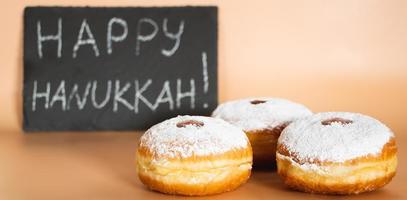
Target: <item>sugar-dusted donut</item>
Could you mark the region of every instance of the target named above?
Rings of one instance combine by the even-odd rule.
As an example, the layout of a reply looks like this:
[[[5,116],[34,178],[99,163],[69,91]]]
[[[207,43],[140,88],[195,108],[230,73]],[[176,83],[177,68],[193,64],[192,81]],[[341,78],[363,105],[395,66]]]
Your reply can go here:
[[[275,157],[277,141],[281,132],[288,124],[294,120],[312,115],[312,112],[301,104],[295,103],[288,100],[277,98],[249,98],[245,99],[230,101],[219,105],[212,115],[213,117],[222,119],[243,129],[250,141],[253,149],[254,162],[254,166],[275,166]]]
[[[383,186],[389,182],[396,173],[397,161],[397,150],[394,135],[391,130],[377,120],[361,114],[340,112],[329,112],[325,113],[320,113],[294,122],[284,129],[278,141],[277,154],[277,163],[278,173],[287,185],[297,190],[314,193],[335,194],[355,194],[374,190]]]
[[[179,116],[160,123],[147,130],[140,140],[136,155],[138,174],[141,181],[151,189],[164,193],[195,196],[200,195],[206,195],[224,192],[233,190],[245,182],[250,176],[252,165],[252,150],[248,139],[243,131],[220,119],[200,116]]]

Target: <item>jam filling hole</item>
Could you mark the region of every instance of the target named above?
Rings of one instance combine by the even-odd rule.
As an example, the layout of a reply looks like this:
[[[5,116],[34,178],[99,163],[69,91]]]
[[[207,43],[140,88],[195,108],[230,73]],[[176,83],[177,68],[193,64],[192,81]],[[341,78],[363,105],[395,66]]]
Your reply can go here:
[[[201,127],[204,126],[204,123],[199,121],[193,120],[189,120],[185,121],[179,122],[175,125],[179,128],[182,128],[187,126],[188,125],[192,125],[197,127]]]
[[[332,118],[330,119],[329,119],[322,121],[321,122],[322,125],[330,125],[334,123],[340,123],[342,125],[350,124],[354,122],[351,120],[340,118]]]
[[[264,100],[253,100],[249,102],[254,105],[261,104],[267,102]]]

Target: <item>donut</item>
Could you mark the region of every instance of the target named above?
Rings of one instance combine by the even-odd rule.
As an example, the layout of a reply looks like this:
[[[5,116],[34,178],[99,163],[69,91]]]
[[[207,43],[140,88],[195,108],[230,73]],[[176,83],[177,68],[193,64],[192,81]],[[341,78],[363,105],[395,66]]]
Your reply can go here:
[[[396,173],[397,161],[397,150],[394,135],[390,129],[376,119],[358,113],[336,112],[318,113],[312,116],[297,120],[284,129],[278,141],[276,157],[277,157],[277,171],[284,181],[286,185],[294,189],[305,192],[325,194],[356,194],[375,190],[389,183]]]
[[[217,107],[213,113],[212,116],[216,118],[220,118],[240,128],[245,132],[249,139],[253,149],[253,160],[255,167],[275,167],[275,156],[278,137],[283,129],[291,122],[297,119],[312,115],[312,112],[301,104],[295,103],[288,100],[277,98],[266,98],[252,98],[230,101],[222,104]]]
[[[192,196],[199,196],[220,193],[233,190],[247,181],[251,174],[252,162],[252,150],[248,139],[243,131],[236,127],[222,120],[209,117],[197,116],[180,116],[166,120],[153,126],[144,133],[139,142],[136,154],[136,163],[138,176],[142,183],[151,189],[162,193]]]

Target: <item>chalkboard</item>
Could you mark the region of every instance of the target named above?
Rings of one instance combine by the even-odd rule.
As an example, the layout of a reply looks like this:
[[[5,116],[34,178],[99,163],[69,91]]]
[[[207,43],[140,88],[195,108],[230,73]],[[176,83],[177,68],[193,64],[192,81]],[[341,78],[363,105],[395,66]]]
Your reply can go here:
[[[143,130],[160,121],[182,114],[207,115],[217,106],[217,7],[188,7],[26,7],[24,14],[24,81],[23,104],[23,129],[28,132],[37,131],[89,130]]]

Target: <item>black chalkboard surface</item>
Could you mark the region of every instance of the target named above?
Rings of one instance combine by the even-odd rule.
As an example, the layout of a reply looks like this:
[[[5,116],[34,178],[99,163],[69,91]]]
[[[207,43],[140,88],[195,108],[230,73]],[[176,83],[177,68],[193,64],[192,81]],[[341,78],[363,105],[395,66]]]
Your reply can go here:
[[[62,7],[26,7],[24,14],[24,58],[23,129],[28,132],[32,131],[87,130],[140,130],[145,129],[158,122],[174,116],[183,114],[208,115],[217,105],[217,7]]]

